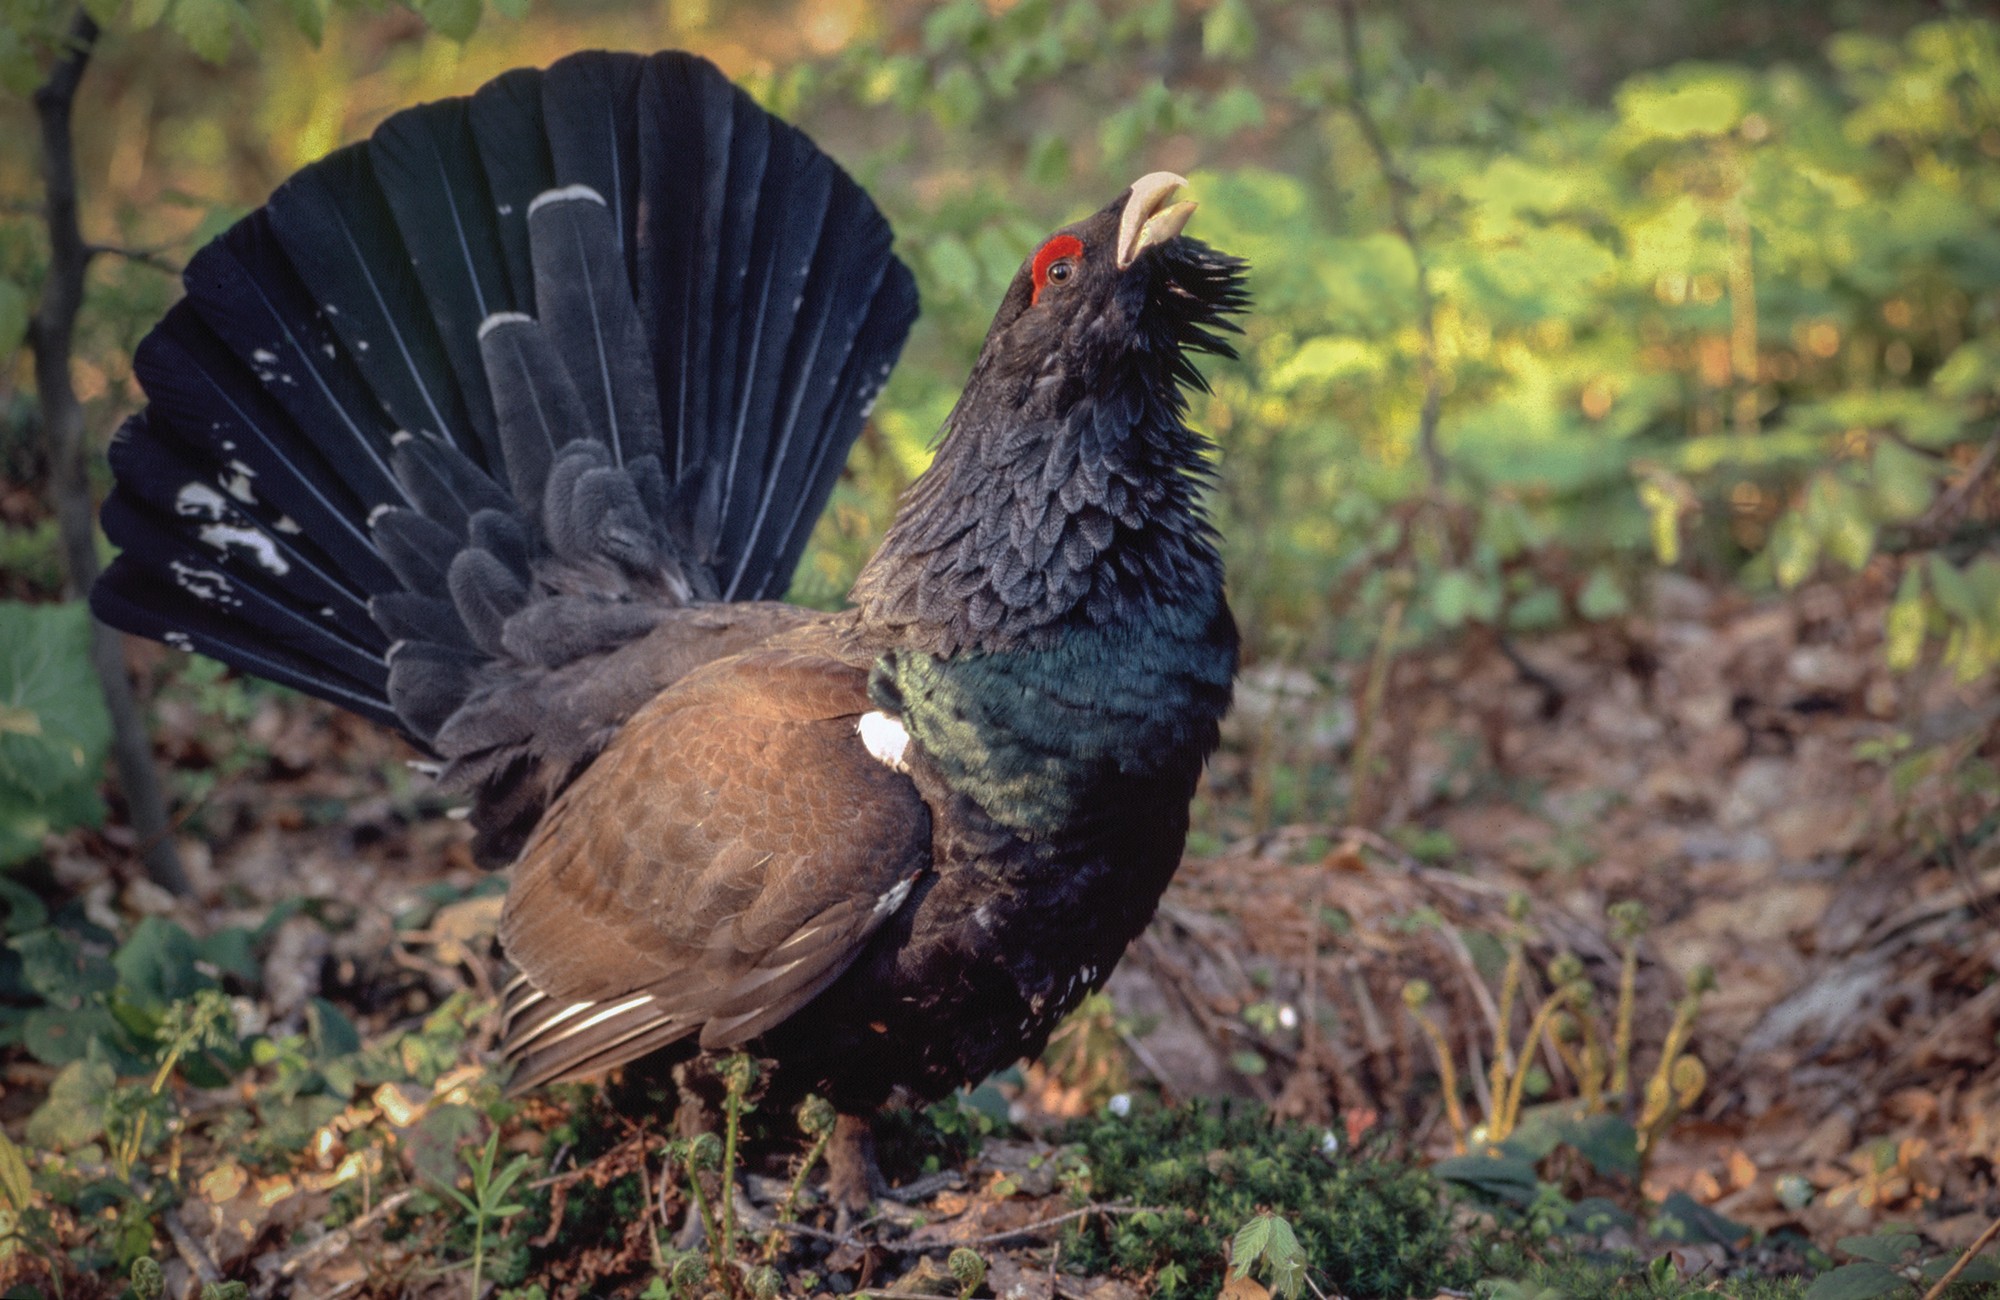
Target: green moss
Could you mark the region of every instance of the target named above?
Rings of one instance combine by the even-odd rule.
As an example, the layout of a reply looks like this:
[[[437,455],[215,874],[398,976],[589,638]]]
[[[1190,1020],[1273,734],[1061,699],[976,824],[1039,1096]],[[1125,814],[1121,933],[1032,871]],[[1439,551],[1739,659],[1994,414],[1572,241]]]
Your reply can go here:
[[[1174,1109],[1082,1123],[1070,1136],[1083,1145],[1090,1166],[1093,1198],[1160,1208],[1160,1212],[1087,1220],[1065,1243],[1064,1257],[1087,1269],[1113,1266],[1141,1273],[1179,1265],[1158,1279],[1161,1294],[1212,1294],[1222,1279],[1224,1243],[1237,1227],[1261,1210],[1273,1210],[1289,1220],[1323,1288],[1356,1297],[1400,1297],[1465,1286],[1480,1275],[1468,1261],[1454,1257],[1450,1224],[1439,1185],[1427,1172],[1362,1155],[1326,1154],[1320,1131],[1270,1123],[1251,1110],[1195,1104]]]

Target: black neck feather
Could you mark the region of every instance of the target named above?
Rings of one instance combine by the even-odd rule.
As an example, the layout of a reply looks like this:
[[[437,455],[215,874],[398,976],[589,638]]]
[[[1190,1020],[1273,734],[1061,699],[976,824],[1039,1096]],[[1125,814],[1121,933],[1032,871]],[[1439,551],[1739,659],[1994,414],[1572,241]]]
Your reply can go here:
[[[1176,347],[1132,347],[1083,391],[1050,393],[1051,384],[1027,384],[982,362],[952,418],[935,462],[910,490],[880,550],[858,580],[852,597],[870,623],[894,628],[917,647],[939,655],[1044,645],[1065,629],[1144,618],[1153,609],[1221,590],[1222,566],[1200,499],[1210,474],[1207,440],[1187,427],[1178,379],[1190,372]],[[1038,411],[1036,388],[1060,410]]]

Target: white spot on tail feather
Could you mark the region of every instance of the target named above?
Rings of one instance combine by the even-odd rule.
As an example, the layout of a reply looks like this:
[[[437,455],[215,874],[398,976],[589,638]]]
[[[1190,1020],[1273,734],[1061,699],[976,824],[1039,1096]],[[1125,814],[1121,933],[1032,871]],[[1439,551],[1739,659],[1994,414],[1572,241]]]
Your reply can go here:
[[[205,543],[226,554],[231,547],[240,547],[248,550],[257,564],[272,574],[281,576],[289,572],[290,564],[278,551],[273,540],[257,529],[217,522],[205,525],[199,530],[199,537]]]
[[[906,751],[910,737],[900,720],[878,709],[862,715],[857,724],[857,732],[871,756],[897,772],[907,772]]]
[[[223,482],[223,487],[229,494],[245,504],[255,504],[257,500],[251,481],[257,476],[256,471],[240,460],[232,460],[227,468],[231,471],[231,476]]]
[[[545,205],[569,201],[586,201],[593,202],[602,207],[609,207],[604,198],[596,189],[587,185],[578,184],[546,191],[536,197],[529,205],[528,214],[530,218]]]
[[[223,605],[240,606],[243,602],[234,593],[233,585],[227,576],[218,571],[199,568],[177,560],[170,563],[169,567],[178,585],[200,600]]]
[[[218,521],[228,518],[231,508],[220,492],[205,483],[192,482],[183,486],[177,494],[175,505],[176,511],[180,516],[203,517]]]
[[[534,323],[534,318],[524,313],[512,311],[491,313],[478,327],[477,336],[482,340],[493,330],[503,325],[513,323]]]
[[[255,363],[267,366],[275,364],[279,359],[275,353],[263,348],[253,349],[252,358]]]

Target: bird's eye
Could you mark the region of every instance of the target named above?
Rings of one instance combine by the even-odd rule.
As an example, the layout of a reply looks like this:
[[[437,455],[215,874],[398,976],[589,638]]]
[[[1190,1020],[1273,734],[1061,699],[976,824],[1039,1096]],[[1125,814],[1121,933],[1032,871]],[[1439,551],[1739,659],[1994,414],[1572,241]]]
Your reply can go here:
[[[1036,253],[1031,262],[1030,269],[1033,293],[1030,302],[1038,302],[1042,292],[1051,284],[1060,284],[1071,278],[1077,270],[1077,261],[1084,251],[1083,243],[1073,235],[1058,234],[1047,241]]]

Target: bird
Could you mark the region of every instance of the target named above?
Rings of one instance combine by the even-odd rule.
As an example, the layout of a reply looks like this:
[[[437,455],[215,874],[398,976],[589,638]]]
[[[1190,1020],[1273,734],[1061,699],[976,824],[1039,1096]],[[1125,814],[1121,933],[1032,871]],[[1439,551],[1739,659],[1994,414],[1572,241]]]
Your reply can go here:
[[[884,1189],[868,1146],[870,1116],[896,1098],[931,1102],[1041,1049],[1062,1016],[1104,981],[1152,916],[1183,855],[1193,793],[1231,700],[1239,649],[1208,499],[1215,449],[1187,420],[1201,356],[1227,357],[1248,300],[1246,263],[1189,237],[1183,177],[1153,172],[1038,244],[1013,277],[936,448],[838,612],[783,603],[794,568],[917,315],[917,290],[880,209],[838,163],[696,55],[587,51],[392,115],[370,137],[304,167],[188,263],[182,296],[134,353],[147,402],[114,436],[102,526],[120,551],[90,595],[102,621],[317,696],[404,735],[469,812],[479,862],[513,870],[498,937],[515,974],[504,990],[502,1049],[516,1091],[650,1061],[746,1051],[773,1063],[772,1086],[834,1104],[833,1198],[852,1208]]]

